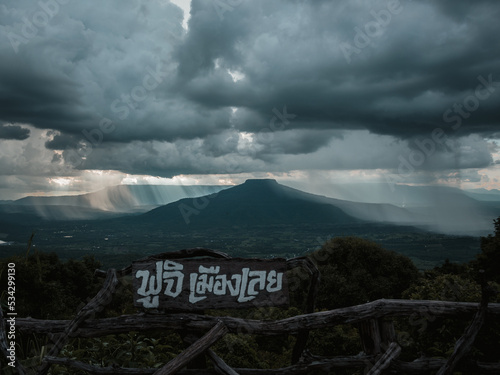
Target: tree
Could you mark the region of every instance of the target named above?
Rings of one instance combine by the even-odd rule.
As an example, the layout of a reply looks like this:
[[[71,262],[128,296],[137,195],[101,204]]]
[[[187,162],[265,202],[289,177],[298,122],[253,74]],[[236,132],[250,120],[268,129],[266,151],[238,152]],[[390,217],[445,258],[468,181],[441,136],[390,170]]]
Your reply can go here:
[[[329,309],[359,304],[382,298],[401,298],[401,293],[419,278],[419,272],[411,260],[407,256],[383,249],[378,243],[355,237],[343,237],[329,240],[317,251],[310,255],[315,260],[321,273],[321,281],[317,301],[317,307]]]
[[[20,316],[47,319],[72,318],[80,307],[96,294],[103,282],[93,276],[95,269],[100,267],[100,263],[90,256],[86,256],[83,260],[69,260],[63,264],[55,253],[36,253],[26,257],[16,256],[0,260],[0,282],[5,286],[7,275],[6,268],[9,263],[15,263],[16,295],[16,311]]]
[[[406,318],[397,320],[396,328],[402,337],[406,336],[410,339],[404,343],[411,348],[408,352],[420,352],[428,356],[449,357],[453,351],[457,338],[461,337],[471,320],[454,317],[438,317],[433,314],[443,307],[436,304],[433,309],[420,310],[420,314],[415,313]],[[425,276],[403,293],[403,298],[419,300],[454,301],[465,302],[480,302],[482,297],[481,286],[474,278],[470,271],[470,267],[466,264],[454,264],[447,262],[442,266],[426,272]],[[500,324],[493,319],[487,319],[475,341],[471,354],[475,356],[477,360],[486,361],[496,361],[498,357],[498,340]],[[498,297],[490,297],[490,302],[498,302]],[[498,289],[498,284],[489,283],[491,287]]]
[[[486,237],[481,237],[480,242],[481,252],[476,256],[476,260],[473,265],[476,271],[483,270],[486,280],[500,283],[500,217],[494,220],[494,235],[489,235]]]

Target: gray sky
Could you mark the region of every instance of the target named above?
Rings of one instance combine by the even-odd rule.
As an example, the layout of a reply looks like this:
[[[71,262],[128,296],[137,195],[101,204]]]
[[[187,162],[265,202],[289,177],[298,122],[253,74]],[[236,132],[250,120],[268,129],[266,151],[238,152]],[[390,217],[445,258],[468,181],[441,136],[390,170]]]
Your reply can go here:
[[[500,188],[500,39],[500,3],[496,0],[353,0],[349,1],[251,0],[149,0],[110,0],[105,2],[66,0],[4,0],[0,6],[0,199],[9,199],[28,194],[57,194],[89,191],[119,183],[238,183],[249,177],[274,177],[280,181],[325,182],[378,182],[418,184],[444,184],[465,187]]]

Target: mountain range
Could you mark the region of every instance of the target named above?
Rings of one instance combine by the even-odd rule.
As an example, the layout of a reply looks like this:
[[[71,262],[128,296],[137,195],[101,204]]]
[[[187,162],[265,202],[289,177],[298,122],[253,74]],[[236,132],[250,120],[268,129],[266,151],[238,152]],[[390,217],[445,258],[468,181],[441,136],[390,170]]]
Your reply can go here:
[[[186,198],[174,203],[157,208],[145,214],[128,219],[140,223],[171,228],[182,228],[187,226],[199,228],[205,228],[209,226],[254,226],[288,224],[314,223],[328,223],[340,225],[360,223],[359,219],[348,214],[338,207],[320,200],[314,200],[314,196],[279,184],[274,180],[248,180],[244,183],[221,191],[215,194],[197,198]]]
[[[356,225],[369,222],[397,225],[413,226],[447,234],[483,235],[491,232],[493,219],[500,216],[500,192],[487,190],[465,191],[457,188],[422,186],[394,185],[392,190],[373,185],[335,185],[330,188],[329,194],[350,198],[358,197],[359,201],[355,201],[308,193],[279,183],[274,180],[264,179],[260,180],[248,180],[243,184],[235,186],[208,185],[204,186],[134,185],[124,185],[107,188],[93,193],[73,196],[47,197],[28,197],[15,201],[0,201],[0,223],[3,222],[1,232],[6,233],[9,225],[33,226],[42,223],[75,220],[93,221],[107,219],[101,223],[146,225],[151,227],[174,228],[178,230],[216,226],[263,226],[267,225],[328,223],[334,225]]]

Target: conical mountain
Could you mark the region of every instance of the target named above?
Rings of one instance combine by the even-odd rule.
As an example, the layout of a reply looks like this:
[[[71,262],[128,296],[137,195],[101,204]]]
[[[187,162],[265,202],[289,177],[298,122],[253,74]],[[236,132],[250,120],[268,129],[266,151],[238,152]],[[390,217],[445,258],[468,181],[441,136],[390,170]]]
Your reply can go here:
[[[310,194],[278,184],[275,180],[267,179],[260,179],[256,180],[248,180],[243,184],[223,190],[218,193],[198,198],[187,198],[155,209],[147,213],[134,218],[138,224],[147,224],[171,229],[192,228],[202,228],[228,226],[263,226],[268,225],[291,224],[348,224],[360,223],[360,220],[349,215],[339,208],[322,202],[315,202]]]

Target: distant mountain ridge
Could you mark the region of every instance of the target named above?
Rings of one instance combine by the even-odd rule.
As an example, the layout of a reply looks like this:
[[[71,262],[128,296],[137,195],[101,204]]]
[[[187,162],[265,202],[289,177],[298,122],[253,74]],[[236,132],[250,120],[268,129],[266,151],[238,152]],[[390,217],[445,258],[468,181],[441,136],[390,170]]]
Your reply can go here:
[[[464,191],[466,195],[480,201],[499,202],[500,202],[500,190],[494,189],[490,190],[484,189],[469,189],[471,190],[466,190]]]
[[[0,221],[26,225],[34,225],[44,221],[97,220],[118,218],[134,215],[139,217],[124,219],[129,223],[135,220],[155,227],[159,222],[165,228],[205,227],[215,225],[228,226],[275,225],[282,223],[288,224],[309,223],[328,223],[340,225],[368,222],[396,225],[411,226],[446,234],[484,235],[491,233],[493,220],[500,215],[500,191],[476,190],[466,191],[451,187],[394,185],[391,190],[388,185],[366,184],[329,185],[325,195],[313,194],[281,184],[274,180],[251,179],[242,184],[234,186],[204,185],[179,186],[175,185],[123,185],[106,188],[96,192],[74,196],[48,197],[28,197],[15,201],[2,201],[0,205]],[[345,197],[358,197],[359,201],[330,198],[335,195]],[[390,203],[369,203],[373,197]]]
[[[338,205],[351,215],[368,220],[381,221],[411,225],[446,234],[486,235],[493,230],[493,220],[500,216],[500,191],[483,189],[463,190],[457,187],[447,186],[415,186],[400,184],[374,183],[354,184],[344,183],[342,184],[325,184],[311,185],[308,190],[337,199]],[[307,184],[294,184],[295,188],[307,189]]]
[[[490,206],[490,202],[481,202],[466,196],[463,200],[460,193],[452,190],[454,199],[460,200],[456,207],[448,206],[454,201],[444,199],[433,207],[400,207],[390,204],[356,202],[312,194],[280,184],[274,180],[248,180],[242,184],[230,187],[217,187],[216,192],[177,200],[142,213],[139,209],[147,208],[138,204],[153,203],[166,198],[152,193],[151,188],[124,188],[112,189],[105,201],[113,208],[125,207],[129,212],[100,211],[87,207],[51,204],[30,205],[28,198],[16,205],[6,204],[0,205],[0,213],[13,207],[22,213],[0,214],[0,240],[8,242],[2,249],[15,251],[16,244],[25,243],[34,232],[38,249],[59,249],[65,252],[90,252],[125,262],[132,253],[142,254],[200,246],[222,250],[234,256],[252,257],[271,256],[293,257],[315,248],[331,237],[344,236],[358,236],[379,242],[385,247],[412,257],[423,269],[447,258],[458,261],[470,260],[479,249],[478,233],[483,236],[491,233],[495,210]],[[43,210],[44,217],[57,217],[51,221],[28,213],[36,209]],[[96,205],[103,196],[94,196],[92,203]],[[79,204],[89,204],[89,199],[83,199]],[[60,212],[71,218],[62,220]],[[133,199],[125,199],[129,193],[134,195]],[[61,203],[50,199],[44,202]],[[476,214],[483,221],[475,221]],[[171,193],[167,199],[175,199]]]
[[[296,224],[301,222],[314,223],[329,223],[340,225],[367,222],[377,222],[392,225],[412,226],[447,234],[485,235],[491,231],[492,220],[500,215],[500,208],[486,202],[478,201],[468,196],[459,189],[453,188],[427,187],[419,189],[421,201],[425,194],[434,194],[434,204],[426,206],[398,207],[392,204],[366,203],[337,199],[313,194],[279,184],[274,180],[248,180],[243,184],[223,190],[215,197],[203,197],[195,201],[188,199],[157,208],[137,218],[137,222],[148,222],[150,226],[160,222],[164,227],[181,228],[187,224],[193,227],[200,227],[212,225],[262,225],[279,223]],[[403,186],[398,193],[407,195],[414,187]]]
[[[95,192],[80,195],[66,196],[35,197],[33,196],[22,198],[13,202],[15,205],[60,205],[84,207],[99,209],[104,211],[125,212],[131,212],[136,207],[142,207],[163,205],[187,197],[201,196],[217,192],[228,187],[220,185],[119,185],[108,187]]]
[[[156,207],[170,203],[186,197],[195,197],[214,193],[228,187],[220,185],[119,185],[105,188],[95,192],[80,195],[62,196],[30,196],[14,201],[4,201],[0,206],[0,215],[7,215],[16,222],[25,224],[45,220],[89,220],[109,218],[129,214],[146,212]]]

